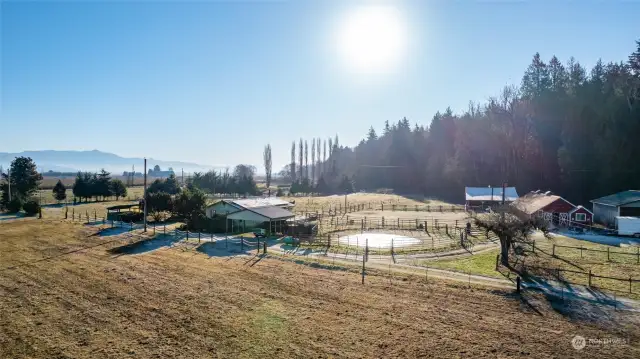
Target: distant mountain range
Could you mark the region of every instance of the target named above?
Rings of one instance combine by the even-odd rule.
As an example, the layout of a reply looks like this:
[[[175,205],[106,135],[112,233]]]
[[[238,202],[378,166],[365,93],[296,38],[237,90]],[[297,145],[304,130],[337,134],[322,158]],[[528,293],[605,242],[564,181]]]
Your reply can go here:
[[[20,156],[30,157],[35,161],[39,171],[44,172],[50,171],[65,172],[88,171],[95,172],[103,168],[106,170],[115,174],[120,174],[124,171],[131,171],[133,164],[136,172],[142,172],[144,161],[142,158],[129,158],[121,157],[112,153],[102,152],[97,150],[89,151],[67,151],[43,150],[41,151],[25,151],[18,153],[12,153],[0,152],[0,163],[6,170],[14,158]],[[166,170],[171,166],[178,175],[182,169],[186,172],[205,171],[213,169],[218,170],[222,169],[226,167],[221,165],[211,166],[187,162],[158,160],[149,158],[147,161],[147,168],[152,168],[156,165],[160,166],[162,170]]]

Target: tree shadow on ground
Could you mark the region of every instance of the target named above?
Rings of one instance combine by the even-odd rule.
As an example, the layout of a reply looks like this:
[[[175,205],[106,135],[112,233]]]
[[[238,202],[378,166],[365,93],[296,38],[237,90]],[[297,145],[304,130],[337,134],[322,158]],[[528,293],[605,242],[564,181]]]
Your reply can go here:
[[[25,213],[21,212],[17,212],[19,213],[1,213],[0,216],[0,221],[11,220],[23,218],[33,217],[31,216],[26,216]]]
[[[176,243],[182,240],[183,238],[170,235],[160,235],[153,238],[146,239],[141,241],[120,246],[109,249],[109,252],[113,254],[127,255],[131,255],[147,253],[164,247],[172,247]]]
[[[243,245],[241,243],[242,238],[238,237],[234,237],[223,240],[203,243],[196,247],[196,251],[205,254],[210,257],[222,257],[247,256],[254,255],[257,248],[257,246]]]

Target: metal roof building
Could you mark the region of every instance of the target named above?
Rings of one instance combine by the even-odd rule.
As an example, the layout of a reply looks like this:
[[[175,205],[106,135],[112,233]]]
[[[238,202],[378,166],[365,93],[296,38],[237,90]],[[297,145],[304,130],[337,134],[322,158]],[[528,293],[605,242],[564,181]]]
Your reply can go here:
[[[472,202],[478,203],[483,202],[498,202],[502,201],[502,187],[465,187],[465,200],[467,203]],[[512,202],[519,198],[515,187],[505,187],[505,202]]]
[[[616,222],[615,218],[621,216],[636,217],[640,217],[640,190],[629,190],[592,200],[594,217],[594,222],[602,224],[609,227],[615,227]]]

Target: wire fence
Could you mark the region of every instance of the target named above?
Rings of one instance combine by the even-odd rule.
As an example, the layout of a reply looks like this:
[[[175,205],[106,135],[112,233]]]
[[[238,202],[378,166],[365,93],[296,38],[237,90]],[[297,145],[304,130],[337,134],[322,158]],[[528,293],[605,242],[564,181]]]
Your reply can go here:
[[[292,209],[296,213],[322,217],[326,215],[329,216],[334,216],[363,211],[392,211],[415,212],[465,212],[473,208],[462,205],[423,205],[399,204],[393,202],[378,201],[374,202],[368,202],[342,205],[341,203],[323,206],[317,209],[313,210],[304,207]]]
[[[530,249],[530,251],[534,253],[541,250],[547,250],[551,249],[551,256],[561,258],[566,257],[580,254],[579,255],[581,259],[604,261],[606,257],[606,262],[617,262],[633,264],[640,264],[640,247],[628,247],[628,251],[615,250],[611,250],[611,246],[607,246],[606,249],[599,249],[580,246],[575,246],[561,245],[553,243],[552,242],[549,249],[549,245],[543,245],[542,247],[534,241],[526,244]]]
[[[616,292],[627,292],[631,294],[636,294],[640,293],[640,279],[630,276],[626,278],[610,276],[594,273],[591,269],[587,271],[578,270],[525,264],[524,261],[519,261],[512,264],[513,269],[520,273],[525,280],[537,281],[537,278],[543,278],[565,283],[575,284],[598,289]],[[497,255],[496,262],[496,270],[500,270],[500,255]]]

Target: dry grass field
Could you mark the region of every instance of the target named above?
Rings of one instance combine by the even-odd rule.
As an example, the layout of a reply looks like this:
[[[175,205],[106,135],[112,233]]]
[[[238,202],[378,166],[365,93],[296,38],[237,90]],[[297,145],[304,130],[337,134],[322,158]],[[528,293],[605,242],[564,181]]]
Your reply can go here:
[[[509,290],[486,289],[398,275],[393,277],[371,272],[365,285],[361,285],[357,269],[328,270],[270,255],[263,257],[208,256],[180,243],[141,255],[112,254],[111,250],[127,243],[131,238],[96,235],[96,229],[60,220],[42,219],[0,221],[0,358],[308,358],[441,357],[634,358],[640,357],[638,320],[635,314],[570,302],[559,305],[536,293],[520,298]],[[575,334],[590,338],[618,338],[626,340],[626,344],[588,346],[579,352],[570,345]]]
[[[419,205],[419,206],[430,205],[436,206],[441,205],[451,205],[437,200],[419,199],[414,199],[392,194],[360,193],[354,193],[346,196],[347,201],[347,205],[366,205],[370,204],[379,206],[382,203],[391,205],[391,204],[412,206]],[[345,207],[345,195],[332,195],[330,196],[320,196],[316,197],[312,196],[302,197],[283,197],[282,199],[289,201],[295,201],[295,210],[298,212],[328,210],[328,208]]]

